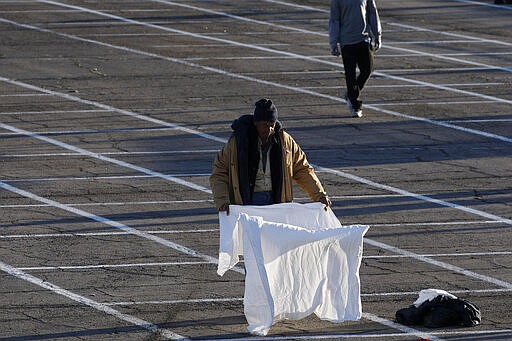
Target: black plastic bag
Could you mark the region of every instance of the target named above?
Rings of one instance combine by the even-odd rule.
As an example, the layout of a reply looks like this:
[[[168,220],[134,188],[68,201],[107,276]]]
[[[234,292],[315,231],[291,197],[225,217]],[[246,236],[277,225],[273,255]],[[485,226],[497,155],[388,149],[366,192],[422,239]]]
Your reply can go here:
[[[455,299],[440,295],[431,300],[423,302],[419,307],[412,305],[409,307],[401,309],[396,312],[396,322],[407,325],[422,325],[426,327],[433,328],[452,326],[464,326],[468,327],[480,324],[481,320],[481,313],[479,307],[472,303],[461,299]]]

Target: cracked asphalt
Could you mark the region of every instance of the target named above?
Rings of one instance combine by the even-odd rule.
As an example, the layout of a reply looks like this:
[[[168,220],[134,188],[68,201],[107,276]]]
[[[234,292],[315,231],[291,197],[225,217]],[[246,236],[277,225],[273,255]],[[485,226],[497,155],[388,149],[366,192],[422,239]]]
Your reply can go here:
[[[278,107],[280,120],[308,155],[333,202],[333,210],[344,224],[369,224],[360,273],[364,316],[360,321],[332,324],[312,316],[299,321],[282,321],[271,328],[269,339],[417,340],[421,337],[449,340],[512,340],[512,247],[512,133],[512,37],[510,30],[511,5],[494,6],[491,1],[377,0],[384,31],[382,48],[375,57],[376,71],[364,92],[364,118],[352,119],[342,99],[344,88],[341,60],[329,55],[327,32],[328,4],[324,1],[150,1],[88,0],[34,1],[0,1],[0,333],[0,340],[96,340],[235,339],[248,337],[243,308],[244,276],[232,270],[219,278],[214,261],[218,251],[218,219],[210,198],[208,178],[215,153],[230,135],[230,123],[240,115],[250,113],[257,98],[271,97]],[[413,303],[421,289],[440,288],[478,305],[482,311],[482,324],[474,328],[408,329],[393,322],[396,311]],[[298,186],[295,190],[296,202],[309,201]]]

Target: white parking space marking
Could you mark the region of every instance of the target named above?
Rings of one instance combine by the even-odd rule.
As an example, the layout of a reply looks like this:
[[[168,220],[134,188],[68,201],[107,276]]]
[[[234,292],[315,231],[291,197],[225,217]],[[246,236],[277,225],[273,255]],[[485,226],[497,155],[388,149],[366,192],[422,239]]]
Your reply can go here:
[[[163,0],[151,0],[155,2],[163,3],[175,6],[178,6],[223,16],[242,21],[246,21],[260,25],[266,25],[270,26],[312,35],[318,35],[327,38],[328,34],[321,32],[316,32],[289,26],[279,25],[264,21],[256,20],[244,17],[233,15],[223,12],[216,11],[174,2]],[[428,53],[419,51],[395,47],[392,46],[393,42],[389,47],[386,43],[383,47],[426,57],[443,59],[460,63],[484,67],[490,69],[495,69],[510,72],[512,72],[512,68],[503,68],[466,60],[462,60],[459,58],[453,58],[437,54]],[[468,39],[466,38],[460,42],[471,41],[482,43],[489,41]],[[373,74],[384,77],[388,77],[388,75],[378,71]],[[328,10],[322,10],[322,12],[329,13]],[[428,86],[434,86],[430,82]],[[305,55],[304,58],[309,59]],[[333,62],[328,64],[333,65]],[[285,3],[281,2],[279,3],[283,4]],[[290,54],[284,53],[284,54],[288,55]],[[325,46],[327,46],[326,42]]]
[[[32,193],[17,188],[0,181],[0,188],[7,190],[32,199],[38,201],[48,204],[52,206],[108,225],[137,236],[148,239],[189,255],[201,258],[213,264],[219,264],[216,258],[203,254],[179,244],[167,240],[127,226],[118,222],[99,216],[90,213],[79,209],[64,205],[55,201],[41,197]],[[421,337],[426,336],[434,340],[439,340],[432,336],[412,328],[405,327],[372,314],[367,313],[363,313],[363,317],[370,320],[401,331],[412,333]],[[28,280],[33,276],[23,277],[19,274],[26,274],[9,265],[5,264],[5,271],[2,267],[0,262],[0,269],[3,270],[14,276]],[[244,274],[245,270],[235,266],[231,270]],[[64,295],[76,295],[68,291],[62,292],[58,292]],[[480,276],[479,279],[485,279],[487,276]],[[465,273],[470,274],[470,272]],[[119,317],[123,318],[124,316]]]
[[[199,303],[211,303],[232,302],[243,301],[243,297],[228,297],[224,298],[214,298],[171,300],[162,300],[140,301],[131,301],[109,302],[101,303],[110,306],[119,306],[142,305],[154,304],[161,305],[186,304]],[[466,294],[478,294],[501,293],[507,293],[512,292],[512,289],[477,289],[473,290],[450,290],[450,293],[455,295]],[[366,294],[362,293],[360,297],[380,297],[384,296],[388,297],[391,296],[397,297],[404,296],[417,296],[419,292],[390,292],[388,293],[376,293]]]
[[[316,167],[318,168],[335,175],[354,180],[356,182],[365,184],[372,187],[381,189],[408,197],[410,197],[422,201],[427,201],[439,205],[455,209],[492,220],[502,222],[508,225],[512,225],[512,219],[505,218],[479,210],[437,199],[424,195],[417,194],[394,187],[382,184],[342,171],[321,167]]]
[[[188,154],[204,154],[217,153],[221,149],[190,149],[188,150],[164,150],[152,152],[111,152],[97,153],[100,155],[151,155]],[[35,153],[33,154],[0,154],[0,157],[27,158],[45,157],[54,156],[77,156],[83,154],[77,153]],[[190,176],[195,176],[194,174]]]
[[[404,191],[385,186],[378,184],[377,188],[378,187],[382,188],[381,185],[387,189],[392,189],[392,191],[399,191],[404,192],[401,194],[410,195],[421,200],[425,200],[429,201],[461,210],[465,211],[469,213],[476,214],[490,219],[504,221],[508,224],[510,224],[511,220],[502,218],[488,213],[453,204],[442,201],[424,196],[420,196]],[[498,280],[485,276],[478,275],[460,268],[454,267],[449,265],[445,265],[439,262],[434,262],[441,266],[445,266],[457,272],[461,272],[469,276],[489,281],[492,283],[507,286],[511,284]],[[428,259],[426,256],[420,259],[428,262],[433,261]],[[376,183],[371,182],[365,179],[364,183],[371,184],[375,185]],[[344,177],[355,178],[351,175],[344,173]],[[502,140],[509,142],[512,142],[512,139],[503,138]],[[333,170],[328,170],[340,175],[343,173]],[[385,248],[389,248],[390,246],[382,244],[381,247]],[[56,2],[50,1],[42,1],[48,3],[54,3]],[[13,127],[9,127],[8,131],[16,128]],[[14,83],[14,81],[8,80],[6,81]],[[362,178],[357,177],[359,182]],[[466,130],[465,127],[461,129]],[[146,173],[149,170],[145,170]],[[97,11],[93,11],[94,13]],[[108,109],[112,109],[111,107]]]
[[[64,205],[55,201],[43,198],[31,193],[17,188],[0,181],[0,187],[26,197],[39,201],[94,220],[99,222],[103,222],[111,226],[116,227],[129,233],[153,240],[190,255],[194,255],[216,264],[218,259],[210,256],[200,254],[193,250],[150,234],[136,230],[125,225],[90,213],[79,209]],[[364,242],[369,244],[398,254],[407,255],[417,260],[462,274],[469,277],[484,281],[506,288],[512,288],[512,284],[492,277],[483,275],[443,262],[405,250],[380,242],[368,238],[364,238]],[[372,181],[340,171],[323,168],[321,168],[334,174],[349,178],[368,185],[418,199],[453,208],[473,214],[502,222],[512,226],[512,220],[503,218],[492,214],[428,197],[429,196],[419,195],[389,186],[376,183]],[[233,268],[237,271],[244,271],[241,269]]]
[[[109,232],[65,233],[48,233],[0,235],[0,239],[54,238],[73,237],[83,237],[106,236],[127,235],[131,233],[119,231],[113,231]],[[407,223],[385,224],[371,224],[372,228],[387,227],[413,227],[436,226],[455,226],[486,225],[495,225],[498,229],[502,222],[482,220],[484,221],[456,221]],[[190,200],[188,201],[164,201],[142,202],[102,203],[72,204],[63,204],[72,207],[95,206],[115,206],[138,205],[182,204],[199,203],[210,203],[214,200]],[[197,233],[206,233],[219,232],[218,228],[214,229],[197,229],[175,230],[157,230],[153,231],[149,230],[143,232],[153,234],[174,234]],[[53,207],[48,204],[31,204],[29,205],[2,205],[0,208],[16,208],[39,207]],[[472,255],[475,253],[454,253],[450,254],[422,254],[422,256],[443,256]],[[386,256],[366,256],[376,258],[380,257],[384,258],[389,257],[396,258],[409,257],[405,255],[388,255]],[[484,252],[483,254],[503,254],[503,252]],[[364,221],[362,224],[366,224]]]
[[[48,135],[54,135],[52,136],[61,135],[88,134],[118,133],[135,132],[165,131],[174,130],[177,128],[158,127],[160,128],[134,128],[106,129],[100,130],[96,129],[82,130],[76,130],[54,131],[33,131],[32,134],[37,134],[41,136]],[[8,136],[25,135],[21,133],[12,132],[10,133],[0,133],[0,137],[3,136]]]
[[[512,43],[504,41],[494,39],[487,39],[478,37],[455,33],[430,29],[424,27],[420,27],[407,24],[389,22],[387,25],[403,28],[409,29],[413,31],[424,32],[428,32],[436,34],[449,36],[458,38],[467,39],[471,39],[471,40],[484,42],[497,45],[512,46]]]
[[[0,112],[0,115],[40,115],[54,114],[81,113],[93,113],[110,112],[113,110],[54,110],[52,111],[29,111],[7,112]],[[52,94],[42,94],[45,95],[52,96]]]
[[[99,232],[77,233],[56,233],[34,234],[1,235],[0,234],[0,239],[16,239],[39,238],[57,238],[80,237],[85,237],[108,236],[117,236],[128,235],[132,234],[128,232],[116,231],[110,232]],[[172,230],[144,231],[145,233],[158,235],[159,234],[165,235],[168,234],[174,234],[197,233],[206,233],[219,232],[219,229],[191,229],[189,230]],[[46,205],[43,207],[48,207],[52,205]],[[44,205],[38,205],[41,207]]]
[[[315,335],[311,334],[306,336],[283,336],[247,337],[223,339],[214,339],[217,341],[265,341],[298,340],[314,340],[337,339],[374,339],[397,340],[401,340],[408,337],[418,337],[433,341],[434,340],[441,340],[436,336],[445,336],[484,335],[488,334],[500,338],[502,333],[508,333],[512,331],[512,329],[504,329],[500,330],[462,331],[435,332],[435,331],[428,334],[419,335],[413,332],[393,333],[381,333],[373,334],[375,333],[365,334],[361,333],[351,334],[327,334]]]
[[[45,96],[49,96],[48,94],[36,93],[23,93],[19,94],[0,94],[0,97],[34,97]]]
[[[24,197],[28,198],[77,215],[116,228],[129,234],[141,237],[168,247],[188,255],[200,258],[213,264],[218,264],[218,259],[207,255],[203,254],[184,246],[162,238],[149,233],[132,228],[126,225],[101,216],[96,215],[80,209],[66,205],[50,199],[44,198],[33,193],[12,186],[0,181],[0,188],[17,194]],[[233,270],[240,273],[244,273],[244,270],[235,267]]]
[[[171,176],[142,167],[96,153],[91,152],[82,148],[76,147],[66,143],[28,131],[11,126],[6,124],[0,123],[0,128],[2,128],[28,137],[35,138],[48,143],[62,147],[62,148],[70,150],[86,156],[100,160],[133,170],[152,176],[160,178],[206,193],[211,193],[210,189],[204,187],[179,178]]]
[[[380,184],[348,173],[322,167],[317,168],[330,173],[354,180],[358,182],[399,194],[412,197],[416,199],[430,202],[487,218],[492,220],[505,222],[505,224],[512,225],[512,220],[504,218],[478,210],[436,199],[426,196],[413,193],[389,186]],[[18,132],[62,147],[71,150],[96,158],[148,174],[157,176],[175,182],[180,183],[188,187],[210,193],[211,191],[201,186],[173,177],[168,177],[163,174],[152,171],[144,168],[96,154],[61,142],[10,126],[4,124],[0,124],[0,128]],[[512,284],[487,276],[482,275],[442,262],[437,261],[427,257],[421,257],[411,252],[399,249],[392,246],[365,238],[365,242],[378,247],[388,250],[394,250],[395,253],[407,254],[419,260],[448,269],[455,272],[461,273],[467,276],[489,282],[499,286],[507,287],[512,287]],[[15,188],[4,183],[3,186],[7,186]]]
[[[204,137],[216,141],[224,141],[214,136],[181,126],[177,124],[172,124],[161,120],[138,114],[132,111],[120,109],[101,103],[80,98],[75,96],[60,92],[50,90],[39,87],[0,76],[0,81],[28,89],[34,90],[51,95],[69,100],[70,101],[77,102],[85,105],[89,105],[108,111],[114,112],[132,117],[159,125],[164,126],[202,137]],[[6,22],[5,19],[0,18],[0,22]]]
[[[194,265],[199,265],[212,264],[211,262],[201,261],[184,261],[180,262],[167,262],[145,263],[134,263],[112,264],[79,265],[38,266],[28,267],[18,267],[18,269],[25,271],[31,271],[36,270],[40,271],[63,270],[74,270],[97,269],[120,268],[137,267],[141,267],[145,268],[150,267],[171,266]],[[418,256],[425,257],[447,257],[451,258],[464,257],[473,257],[477,256],[481,257],[494,256],[512,255],[512,252],[505,252],[484,252],[462,253],[429,254],[418,254]],[[385,259],[408,258],[412,258],[408,255],[379,255],[373,256],[369,255],[367,256],[363,256],[363,259]],[[3,238],[6,236],[0,236],[0,239],[25,239],[27,236],[17,236],[17,238]],[[121,233],[101,234],[91,234],[88,236],[111,235],[121,235]],[[494,289],[492,290],[507,291],[512,291],[512,287],[511,289]],[[44,236],[46,238],[55,237],[56,233],[49,237],[49,234]],[[363,294],[363,296],[372,296],[375,294]],[[70,238],[70,233],[65,235]],[[182,231],[180,233],[186,233],[186,231]],[[77,235],[71,235],[73,237],[77,237]],[[204,230],[200,233],[206,233]],[[208,234],[213,230],[209,230]],[[384,294],[388,296],[392,294]],[[64,236],[57,236],[59,238]],[[127,233],[122,234],[126,235]]]
[[[75,36],[38,28],[30,25],[22,24],[0,18],[0,22],[6,22],[15,25],[44,32],[48,32],[71,39],[83,41],[125,51],[154,57],[189,66],[196,67],[209,71],[227,76],[286,89],[314,96],[328,99],[337,102],[346,103],[341,98],[320,93],[299,87],[291,86],[246,76],[219,69],[188,62],[183,60],[159,55],[121,46],[109,44],[93,40],[80,38]],[[374,105],[367,105],[366,107],[373,110],[393,116],[419,121],[429,124],[443,126],[443,127],[457,130],[498,140],[505,142],[512,142],[512,138],[510,138],[473,129],[466,128],[451,124],[400,113],[395,111],[380,108]],[[51,91],[56,96],[64,96],[68,99],[93,105],[129,115],[152,121],[162,121],[149,118],[129,111],[118,109],[95,102],[85,100],[72,96]],[[3,77],[0,77],[0,81],[2,81],[28,88],[37,89],[37,87]],[[210,139],[217,139],[217,141],[225,141],[223,140],[210,135]],[[208,134],[200,133],[200,136],[208,138]],[[187,130],[186,128],[180,127],[179,130]],[[418,84],[428,84],[423,81]],[[50,91],[41,88],[41,91]],[[193,129],[187,129],[192,133]]]
[[[373,317],[372,318],[376,319],[376,317],[372,316]],[[371,316],[372,315],[365,315],[367,316]],[[270,338],[265,338],[267,340]],[[404,335],[402,334],[397,334],[400,335]],[[388,322],[387,320],[386,323]],[[416,335],[418,334],[413,334]]]
[[[107,264],[71,266],[72,265],[52,266],[24,267],[19,267],[17,268],[23,271],[32,271],[36,270],[39,271],[43,270],[47,271],[52,270],[79,270],[102,269],[122,268],[135,267],[144,267],[144,268],[157,266],[158,267],[162,266],[166,266],[199,265],[212,264],[211,262],[202,261],[184,261],[182,262],[171,262],[149,263],[118,264]]]
[[[512,7],[502,5],[498,5],[484,2],[473,1],[467,0],[450,0],[453,1],[463,3],[465,3],[475,5],[488,7],[492,7],[507,10],[512,10]]]
[[[455,123],[483,123],[502,122],[512,122],[512,119],[462,119],[458,120],[442,120],[442,122]]]
[[[118,311],[105,304],[101,303],[95,301],[62,288],[45,280],[39,278],[24,272],[18,269],[0,261],[0,270],[5,272],[10,275],[26,281],[48,290],[57,294],[68,298],[81,304],[83,304],[93,308],[101,312],[105,313],[149,331],[157,333],[166,338],[176,340],[187,340],[185,337],[175,333],[166,329],[162,329],[151,323],[136,317]]]
[[[340,68],[340,63],[326,61],[316,58],[279,50],[266,48],[252,44],[248,44],[230,40],[212,37],[201,34],[185,31],[143,22],[83,7],[65,4],[56,1],[42,0],[36,0],[39,2],[81,10],[85,12],[137,25],[177,33],[196,38],[210,40],[235,46],[249,48],[271,53],[324,64]],[[390,75],[379,72],[374,72],[374,75],[416,84],[428,85],[433,88],[487,99],[505,103],[512,104],[512,101],[496,97],[458,89],[438,85],[431,83]],[[225,13],[215,11],[207,10],[197,7],[197,10],[202,10],[209,13],[213,13],[231,17],[235,17],[239,20],[254,22],[271,25],[270,23],[232,15]],[[512,72],[512,68],[503,68],[475,62],[453,59],[459,62],[466,62],[472,65],[476,65],[493,69]],[[194,7],[194,6],[185,5],[162,0],[152,0],[155,2],[179,6]],[[286,26],[282,26],[291,30],[297,30],[304,33],[327,35],[324,33],[318,33]],[[418,54],[428,55],[419,51]]]
[[[475,272],[444,262],[436,260],[431,257],[424,256],[394,247],[384,243],[376,241],[371,239],[365,238],[364,242],[370,245],[381,248],[388,251],[408,256],[420,261],[452,271],[472,278],[481,280],[495,285],[501,287],[508,289],[512,289],[512,283],[504,281],[488,276],[479,274]]]

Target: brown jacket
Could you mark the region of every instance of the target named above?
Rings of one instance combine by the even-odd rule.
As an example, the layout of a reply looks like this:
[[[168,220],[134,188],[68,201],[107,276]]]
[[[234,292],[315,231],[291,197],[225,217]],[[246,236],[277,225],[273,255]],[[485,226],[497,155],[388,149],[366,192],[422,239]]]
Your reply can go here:
[[[308,194],[313,201],[319,201],[322,196],[327,196],[323,188],[313,169],[308,162],[305,154],[300,147],[288,133],[283,130],[278,130],[281,137],[283,152],[283,173],[282,177],[283,181],[281,197],[281,202],[291,202],[293,199],[292,184],[292,180],[296,181],[299,186]],[[224,204],[233,204],[242,205],[243,203],[239,188],[238,171],[237,144],[235,135],[232,135],[225,146],[217,155],[214,162],[213,169],[210,179],[210,183],[214,199],[214,204],[217,210]]]

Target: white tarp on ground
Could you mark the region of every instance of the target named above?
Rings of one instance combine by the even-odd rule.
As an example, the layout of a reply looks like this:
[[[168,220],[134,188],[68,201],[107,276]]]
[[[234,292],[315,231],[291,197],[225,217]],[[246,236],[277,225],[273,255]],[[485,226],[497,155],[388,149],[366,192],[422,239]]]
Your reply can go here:
[[[243,254],[246,271],[244,303],[244,311],[249,324],[248,329],[253,334],[266,335],[272,324],[283,319],[300,319],[314,313],[321,319],[337,322],[360,319],[362,313],[360,295],[359,267],[361,262],[363,237],[369,226],[363,225],[342,226],[330,208],[326,211],[322,203],[303,204],[291,203],[266,206],[246,206],[230,205],[230,216],[220,212],[220,245],[218,274],[222,275],[239,261],[239,256]]]

